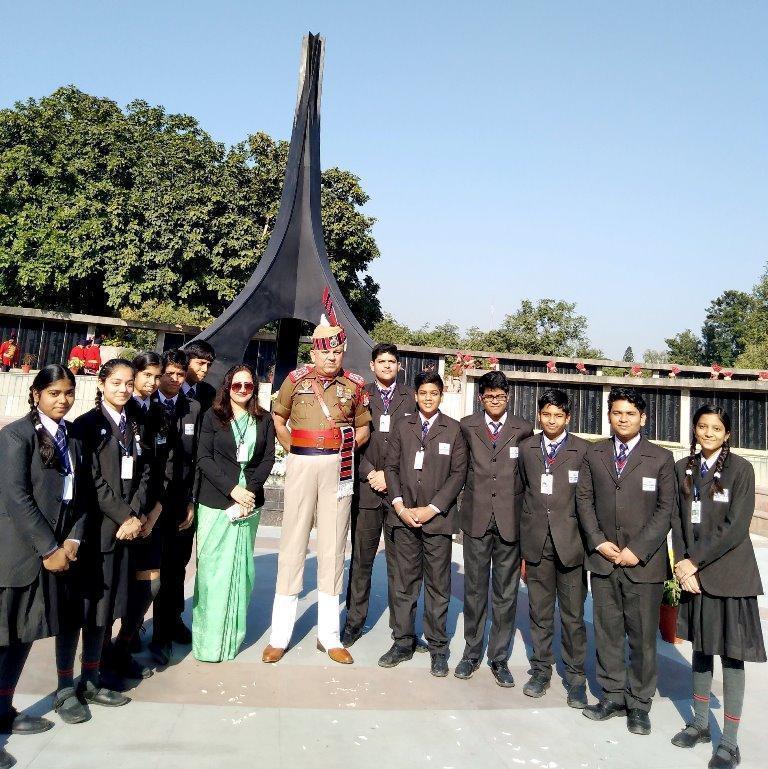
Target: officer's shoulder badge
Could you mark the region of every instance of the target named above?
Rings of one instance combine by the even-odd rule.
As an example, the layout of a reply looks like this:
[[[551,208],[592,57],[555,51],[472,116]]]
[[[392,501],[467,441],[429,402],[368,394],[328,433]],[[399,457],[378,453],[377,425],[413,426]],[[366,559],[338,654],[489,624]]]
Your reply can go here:
[[[361,388],[365,386],[366,383],[364,378],[360,375],[352,371],[344,370],[344,377],[348,379]]]
[[[313,367],[309,365],[305,365],[296,369],[289,373],[289,378],[291,382],[296,383],[306,376],[311,372]]]

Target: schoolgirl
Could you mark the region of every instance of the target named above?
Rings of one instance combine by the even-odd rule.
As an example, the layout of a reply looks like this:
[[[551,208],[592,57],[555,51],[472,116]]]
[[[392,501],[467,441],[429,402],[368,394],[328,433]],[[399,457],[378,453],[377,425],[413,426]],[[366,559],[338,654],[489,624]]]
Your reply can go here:
[[[0,566],[0,733],[33,734],[49,730],[54,724],[46,719],[19,713],[12,706],[13,693],[34,640],[56,635],[57,662],[68,637],[79,632],[81,613],[76,572],[80,542],[84,535],[86,507],[83,503],[82,469],[84,462],[82,444],[63,419],[74,403],[75,379],[69,370],[59,365],[49,365],[38,372],[30,388],[28,415],[8,425],[0,431]],[[80,702],[72,685],[73,659],[66,659],[68,675],[61,675],[56,698],[57,711],[62,704],[70,707],[63,715],[73,714],[80,722],[88,719],[87,707]],[[5,769],[16,762],[0,747],[0,768]]]
[[[84,626],[91,633],[107,639],[115,619],[129,615],[129,585],[133,575],[130,543],[140,536],[147,521],[146,512],[149,500],[151,467],[146,449],[142,444],[140,426],[136,420],[128,415],[126,406],[133,396],[135,372],[130,361],[123,359],[113,359],[104,364],[98,372],[96,406],[78,418],[75,423],[91,455],[92,506],[94,513],[88,520],[87,547],[83,557]],[[95,690],[93,701],[110,706],[124,705],[130,700],[123,695],[103,688]],[[100,657],[94,661],[98,670]]]
[[[755,503],[755,480],[752,465],[745,459],[732,453],[729,444],[731,422],[728,414],[720,407],[705,404],[693,416],[693,437],[689,456],[677,462],[676,468],[679,491],[677,512],[672,521],[675,573],[682,585],[683,593],[678,616],[678,635],[691,641],[693,648],[692,670],[694,720],[671,739],[674,745],[687,748],[710,741],[709,708],[714,656],[719,655],[722,663],[724,725],[719,746],[709,762],[710,769],[731,769],[741,762],[737,739],[743,702],[745,677],[744,662],[766,662],[766,657],[756,596],[762,594],[762,587],[749,530]]]
[[[161,576],[161,545],[160,528],[156,525],[163,509],[160,499],[163,486],[166,438],[168,429],[163,409],[151,398],[157,392],[162,372],[162,360],[158,353],[149,351],[138,354],[132,361],[135,374],[133,396],[125,405],[126,417],[138,425],[142,444],[147,450],[146,460],[151,464],[150,488],[147,501],[148,516],[138,537],[132,543],[130,548],[131,564],[127,613],[123,618],[117,638],[103,658],[102,665],[118,676],[136,679],[150,677],[153,673],[151,668],[138,662],[131,654],[141,650],[140,631],[146,614],[159,592]]]

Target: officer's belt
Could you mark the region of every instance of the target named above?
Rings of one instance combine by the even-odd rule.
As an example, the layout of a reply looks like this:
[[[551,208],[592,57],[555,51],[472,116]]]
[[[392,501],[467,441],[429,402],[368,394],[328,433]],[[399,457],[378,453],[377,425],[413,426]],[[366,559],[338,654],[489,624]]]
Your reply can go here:
[[[340,450],[342,439],[341,429],[335,428],[334,429],[316,430],[293,429],[291,432],[291,452],[304,454],[317,452],[325,454],[336,453]]]

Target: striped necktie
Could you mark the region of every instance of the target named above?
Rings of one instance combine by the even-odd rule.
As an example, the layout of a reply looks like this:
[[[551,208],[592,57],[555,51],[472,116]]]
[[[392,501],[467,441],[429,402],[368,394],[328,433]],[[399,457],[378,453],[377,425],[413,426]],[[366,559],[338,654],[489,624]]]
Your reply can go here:
[[[558,452],[561,443],[550,443],[548,450],[548,454],[547,461],[548,465],[550,465],[554,462]]]
[[[196,396],[196,391],[195,386],[191,386],[187,391],[186,396],[191,399],[194,399]]]
[[[118,428],[121,435],[124,439],[126,437],[127,421],[125,413],[126,412],[122,412],[119,419]]]
[[[65,473],[70,474],[72,473],[72,468],[68,450],[67,432],[64,424],[60,423],[54,438],[58,455]]]
[[[706,461],[706,460],[703,459],[700,466],[700,475],[703,479],[709,471],[709,467]]]
[[[489,423],[489,432],[493,442],[496,443],[500,433],[502,425],[501,422],[493,422],[493,421]]]
[[[171,399],[167,399],[163,401],[163,405],[166,411],[166,413],[169,419],[173,419],[175,415],[175,404]]]
[[[384,389],[379,389],[380,394],[385,414],[387,414],[393,397],[394,391],[394,386]]]
[[[424,420],[422,423],[421,431],[422,433],[422,445],[425,441],[430,428],[430,425],[428,421]]]
[[[620,475],[626,465],[628,452],[628,446],[622,443],[619,446],[619,452],[616,458],[615,463],[616,467],[617,475]]]

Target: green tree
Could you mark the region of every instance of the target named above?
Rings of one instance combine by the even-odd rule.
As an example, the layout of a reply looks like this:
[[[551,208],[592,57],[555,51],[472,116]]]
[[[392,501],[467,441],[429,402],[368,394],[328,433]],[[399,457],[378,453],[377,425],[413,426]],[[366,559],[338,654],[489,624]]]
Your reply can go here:
[[[9,303],[100,314],[135,311],[152,320],[180,311],[202,325],[220,313],[243,287],[264,252],[278,209],[289,144],[258,132],[229,149],[211,139],[192,116],[168,114],[162,107],[135,100],[123,111],[111,100],[93,97],[69,86],[37,101],[30,100],[0,112],[0,298]],[[357,176],[333,167],[322,174],[323,230],[331,266],[350,307],[367,330],[382,318],[377,285],[367,273],[368,264],[380,255],[371,231],[375,220],[359,211],[368,199]]]
[[[623,354],[622,361],[627,362],[634,362],[634,354],[631,346],[628,346]]]
[[[397,345],[413,345],[413,331],[403,324],[397,322],[392,314],[388,313],[384,313],[383,317],[373,328],[371,332],[371,337],[378,343],[389,343]]]
[[[752,295],[741,291],[727,290],[709,304],[702,330],[703,356],[707,363],[719,363],[725,366],[732,366],[745,348],[745,338],[749,329],[750,317],[755,309],[755,300]]]
[[[691,329],[687,329],[672,337],[665,339],[667,347],[667,357],[669,362],[681,365],[705,365],[703,362],[703,347],[700,339]]]
[[[667,351],[648,349],[643,354],[642,361],[647,364],[665,364],[669,362]]]

